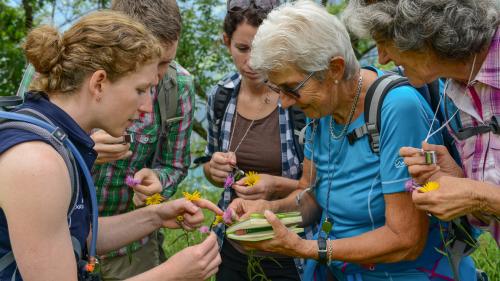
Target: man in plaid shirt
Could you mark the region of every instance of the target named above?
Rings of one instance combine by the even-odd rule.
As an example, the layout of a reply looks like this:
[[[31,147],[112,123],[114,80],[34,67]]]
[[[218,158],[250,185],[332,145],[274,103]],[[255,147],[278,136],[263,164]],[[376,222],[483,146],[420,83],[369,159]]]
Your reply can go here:
[[[193,77],[181,66],[173,61],[176,51],[181,29],[181,21],[179,9],[175,0],[150,0],[146,1],[124,0],[115,0],[112,5],[112,9],[121,11],[144,23],[160,41],[164,47],[164,53],[159,66],[159,80],[170,73],[176,73],[176,78],[170,77],[167,78],[175,81],[179,99],[177,104],[176,121],[170,124],[166,130],[166,138],[161,138],[160,133],[162,125],[158,98],[162,85],[166,87],[166,83],[152,88],[150,93],[153,97],[152,112],[144,114],[126,130],[131,137],[131,143],[125,143],[123,138],[113,138],[103,131],[95,132],[92,137],[96,143],[95,150],[100,154],[92,171],[97,189],[100,216],[109,216],[121,214],[134,209],[136,205],[142,205],[146,196],[159,192],[167,199],[175,193],[177,186],[186,176],[190,162],[190,137],[192,129],[194,90]],[[143,272],[159,264],[163,258],[161,247],[163,240],[160,233],[156,232],[123,248],[101,257],[101,269],[103,280],[121,280]],[[126,185],[126,176],[131,176],[142,182],[133,189]]]

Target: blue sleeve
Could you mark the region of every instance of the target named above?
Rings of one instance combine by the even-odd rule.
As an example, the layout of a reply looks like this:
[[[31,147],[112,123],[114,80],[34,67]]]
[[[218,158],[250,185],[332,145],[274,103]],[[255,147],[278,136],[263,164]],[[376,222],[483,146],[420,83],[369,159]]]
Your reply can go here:
[[[405,183],[410,177],[407,168],[399,154],[400,147],[407,146],[421,148],[421,143],[426,137],[433,117],[433,113],[428,104],[418,91],[408,85],[391,90],[385,98],[382,108],[381,119],[380,146],[380,175],[384,194],[403,192]],[[428,142],[438,144],[442,144],[442,139],[441,134],[437,133]],[[440,127],[436,119],[434,126],[434,130]]]

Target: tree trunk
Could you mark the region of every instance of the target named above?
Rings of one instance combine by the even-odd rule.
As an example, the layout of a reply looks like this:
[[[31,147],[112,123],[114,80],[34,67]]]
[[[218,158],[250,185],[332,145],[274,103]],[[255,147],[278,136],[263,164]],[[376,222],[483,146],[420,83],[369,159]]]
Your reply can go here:
[[[28,32],[33,26],[33,8],[32,1],[28,0],[22,0],[22,3],[25,14],[25,27]]]

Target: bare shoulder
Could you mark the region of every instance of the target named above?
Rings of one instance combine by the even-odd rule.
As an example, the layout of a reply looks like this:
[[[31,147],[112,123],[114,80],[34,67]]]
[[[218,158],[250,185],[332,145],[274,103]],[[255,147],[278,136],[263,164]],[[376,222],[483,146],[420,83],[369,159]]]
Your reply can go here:
[[[4,208],[10,205],[15,207],[20,202],[30,204],[38,205],[36,201],[53,201],[60,202],[53,207],[66,204],[66,209],[69,204],[71,192],[69,174],[63,159],[54,148],[44,142],[35,141],[19,144],[4,152],[0,157],[0,207]]]

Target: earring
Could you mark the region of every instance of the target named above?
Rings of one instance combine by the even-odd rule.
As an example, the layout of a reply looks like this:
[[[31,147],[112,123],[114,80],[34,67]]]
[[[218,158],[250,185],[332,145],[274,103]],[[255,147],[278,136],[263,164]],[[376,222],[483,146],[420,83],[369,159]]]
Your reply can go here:
[[[334,83],[337,84],[340,82],[338,80],[334,80]]]
[[[268,91],[266,94],[266,96],[264,100],[265,105],[266,104],[270,104],[271,100],[269,93]]]
[[[100,102],[101,100],[101,96],[97,96],[96,99],[97,102]]]

